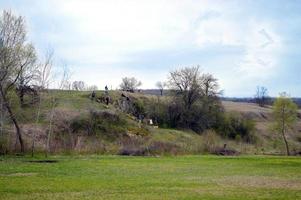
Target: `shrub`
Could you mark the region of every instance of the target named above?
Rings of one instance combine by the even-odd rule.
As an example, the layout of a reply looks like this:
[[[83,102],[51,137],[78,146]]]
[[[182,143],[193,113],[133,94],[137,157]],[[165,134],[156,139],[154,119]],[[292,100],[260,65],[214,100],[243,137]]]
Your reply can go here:
[[[8,134],[7,134],[4,132],[3,131],[0,135],[0,155],[4,155],[8,153],[9,147],[8,138]]]
[[[149,155],[149,153],[146,147],[146,143],[148,139],[149,138],[135,137],[125,137],[121,139],[120,144],[121,142],[121,147],[118,154],[120,155],[135,156],[144,156]]]
[[[51,151],[58,151],[56,150],[63,148],[66,152],[66,150],[69,151],[73,149],[75,144],[75,138],[72,133],[71,123],[73,118],[74,118],[79,115],[79,113],[68,110],[60,109],[55,109],[53,112],[52,130],[53,130],[50,136],[50,147],[49,147]],[[49,133],[49,127],[48,125],[46,129],[44,129],[44,133]],[[35,132],[38,133],[39,129],[30,129],[31,132]],[[50,117],[50,113],[48,117],[49,119]]]
[[[133,112],[134,116],[139,117],[139,115],[145,115],[145,110],[143,101],[139,99],[134,99],[133,102],[134,114]]]
[[[170,127],[170,123],[168,119],[168,106],[166,101],[161,101],[158,99],[156,100],[154,99],[148,103],[145,109],[147,114],[149,118],[153,119],[154,123],[160,126],[161,127],[167,128]]]
[[[297,136],[297,141],[301,143],[301,136]]]
[[[207,129],[210,129],[215,127],[219,121],[220,116],[222,113],[222,107],[220,104],[219,100],[215,99],[210,102],[206,99],[202,99],[195,103],[189,108],[185,108],[184,104],[177,99],[173,99],[175,100],[169,105],[168,110],[168,116],[170,127],[175,128],[181,128],[190,129],[196,132],[196,133],[200,133]]]
[[[217,132],[223,136],[228,138],[231,139],[236,139],[240,138],[244,141],[250,143],[254,143],[256,142],[256,138],[254,134],[255,127],[255,123],[251,120],[250,119],[246,119],[237,114],[231,113],[229,114],[225,114],[224,116],[219,123],[217,128]]]
[[[206,130],[203,134],[203,147],[205,152],[210,153],[215,153],[216,151],[216,150],[220,144],[220,138],[216,133],[214,130]]]
[[[88,115],[81,116],[76,118],[72,121],[71,125],[73,132],[77,132],[82,131],[86,132],[91,135],[94,135],[98,133],[102,133],[105,135],[110,136],[110,138],[118,137],[124,135],[126,132],[126,120],[121,117],[120,115],[112,111],[99,111],[91,110],[88,114]]]
[[[149,130],[145,127],[140,127],[142,128],[136,127],[129,127],[127,131],[128,136],[129,135],[140,136],[145,136],[149,135]]]
[[[150,155],[176,155],[180,153],[181,149],[179,146],[171,142],[155,141],[153,141],[148,147],[147,149]]]

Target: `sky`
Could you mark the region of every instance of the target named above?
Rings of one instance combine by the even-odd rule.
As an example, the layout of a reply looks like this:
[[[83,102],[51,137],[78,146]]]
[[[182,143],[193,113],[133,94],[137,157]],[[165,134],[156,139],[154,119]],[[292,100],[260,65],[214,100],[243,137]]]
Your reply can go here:
[[[40,57],[50,48],[54,50],[56,68],[65,65],[69,66],[72,72],[72,80],[81,80],[90,85],[97,85],[101,90],[107,85],[114,89],[118,87],[122,77],[135,77],[143,83],[142,88],[146,89],[155,88],[156,81],[166,81],[170,71],[180,68],[199,65],[203,73],[212,73],[219,81],[220,87],[224,92],[224,96],[231,97],[253,97],[257,86],[264,86],[268,88],[270,96],[276,96],[281,92],[285,91],[294,97],[301,97],[301,1],[296,0],[198,0],[65,0],[0,0],[0,10],[9,10],[26,18],[28,38],[36,47]]]

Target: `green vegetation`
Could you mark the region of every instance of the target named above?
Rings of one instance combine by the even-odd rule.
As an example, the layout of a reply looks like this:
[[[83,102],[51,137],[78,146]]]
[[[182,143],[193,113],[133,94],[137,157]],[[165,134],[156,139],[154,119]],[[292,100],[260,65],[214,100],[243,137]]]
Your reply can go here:
[[[15,199],[133,199],[206,199],[246,199],[271,199],[275,200],[286,199],[301,199],[301,175],[300,171],[301,159],[294,157],[227,157],[205,156],[157,157],[130,157],[108,156],[56,156],[49,159],[59,161],[55,163],[33,163],[31,158],[2,157],[0,163],[0,199],[10,200]],[[34,161],[41,161],[38,157]]]
[[[219,121],[221,121],[219,125],[218,127],[217,125],[217,131],[222,135],[226,137],[231,139],[242,140],[249,143],[256,143],[256,138],[254,134],[255,128],[255,124],[252,119],[243,118],[243,117],[236,113],[228,113],[223,116],[223,118]]]
[[[289,131],[293,129],[297,121],[298,107],[286,94],[282,94],[279,98],[276,99],[273,106],[273,114],[275,119],[274,128],[277,131],[282,135],[284,142],[286,147],[287,155],[290,155],[289,146],[287,141],[286,134]]]
[[[35,131],[35,152],[44,152],[46,141],[46,134],[49,129],[49,123],[52,97],[55,101],[53,124],[52,128],[53,132],[50,138],[50,153],[87,153],[118,154],[122,151],[127,149],[145,155],[160,155],[164,154],[171,155],[214,153],[226,143],[228,148],[233,149],[242,154],[284,153],[285,149],[280,137],[274,137],[268,130],[257,126],[262,121],[272,122],[267,112],[267,119],[263,118],[258,118],[256,113],[252,113],[245,115],[243,111],[240,111],[241,105],[237,108],[231,107],[232,111],[226,111],[220,121],[219,126],[208,131],[197,133],[188,129],[180,129],[170,128],[166,110],[170,104],[168,103],[172,98],[168,96],[161,97],[137,93],[131,94],[127,93],[132,105],[128,105],[128,110],[121,111],[120,106],[121,96],[122,92],[116,91],[109,91],[112,103],[107,106],[104,104],[93,101],[89,98],[90,92],[82,91],[70,91],[51,90],[41,93],[42,97],[40,119],[37,125],[35,122],[37,113],[37,108],[30,106],[21,108],[17,97],[12,92],[11,103],[13,110],[18,111],[16,117],[22,125],[24,136],[25,145],[27,152],[31,151],[32,132]],[[15,141],[11,135],[7,134],[9,130],[14,131],[7,121],[6,128],[7,132],[1,135],[0,142],[1,152],[14,153]],[[293,152],[300,150],[300,143],[297,136],[291,137],[287,138]],[[140,126],[137,119],[140,114],[153,119],[154,125],[158,125],[159,129],[148,125],[146,120]],[[96,96],[101,97],[104,91],[96,91]],[[257,107],[251,107],[249,112],[256,112]],[[230,107],[226,104],[226,109]],[[237,109],[237,112],[233,112],[233,110]],[[249,109],[246,103],[245,107]],[[262,134],[258,131],[264,131]]]

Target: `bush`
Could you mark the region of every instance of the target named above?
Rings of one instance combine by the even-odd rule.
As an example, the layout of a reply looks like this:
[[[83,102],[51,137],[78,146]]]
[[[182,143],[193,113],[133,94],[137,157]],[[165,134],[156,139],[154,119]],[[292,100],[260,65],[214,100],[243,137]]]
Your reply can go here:
[[[301,136],[297,136],[297,141],[301,143]]]
[[[169,105],[168,110],[168,115],[169,123],[171,128],[181,128],[190,129],[196,132],[196,133],[200,133],[207,129],[210,129],[215,127],[219,121],[220,116],[222,113],[222,107],[218,99],[213,99],[209,103],[207,99],[202,99],[192,105],[191,108],[185,108],[182,102],[174,98],[174,101]]]
[[[218,125],[217,130],[217,132],[223,136],[224,137],[235,140],[241,139],[246,142],[250,143],[254,143],[256,142],[256,138],[254,134],[255,127],[255,123],[251,120],[250,119],[246,119],[237,114],[232,113],[228,114],[225,114]]]
[[[150,138],[146,137],[136,137],[134,138],[132,137],[122,138],[121,143],[122,146],[119,152],[119,155],[140,156],[145,156],[166,155],[176,155],[180,153],[182,151],[183,153],[183,149],[179,146],[171,142],[155,141],[150,141]]]
[[[76,118],[72,121],[71,125],[73,132],[77,132],[82,131],[86,132],[91,135],[94,135],[98,133],[103,133],[103,134],[111,137],[112,138],[121,136],[125,134],[126,132],[126,120],[124,119],[118,114],[112,111],[98,111],[92,110],[85,116],[81,116]]]
[[[69,151],[73,149],[75,145],[75,138],[72,133],[71,123],[74,118],[80,114],[78,113],[73,111],[61,109],[56,109],[53,111],[52,124],[52,131],[50,135],[50,151],[56,151],[60,149],[67,150]],[[40,130],[36,128],[35,129],[31,128],[29,132],[34,132],[38,135],[43,134],[43,131],[46,135],[50,132],[49,125],[48,125],[46,129],[44,129]],[[50,113],[48,116],[48,120],[50,120]]]
[[[203,133],[203,147],[205,152],[210,153],[215,153],[216,151],[216,150],[220,144],[220,140],[221,141],[219,136],[218,136],[214,130],[208,130]]]
[[[179,154],[181,150],[179,146],[171,142],[155,141],[153,141],[147,148],[150,155],[175,155]]]
[[[165,128],[171,127],[168,118],[168,106],[166,101],[161,101],[158,99],[156,100],[154,99],[148,103],[145,109],[147,114],[149,118],[153,119],[153,120],[155,124]]]
[[[148,140],[147,138],[135,137],[125,137],[121,139],[120,144],[121,142],[121,147],[118,154],[120,155],[133,156],[145,156],[149,155],[149,153],[146,147],[147,140]]]
[[[8,138],[8,134],[4,133],[3,131],[0,135],[0,155],[4,155],[8,153],[9,147]]]
[[[129,127],[127,131],[128,136],[129,135],[140,136],[145,136],[149,135],[149,130],[145,127],[140,127],[142,128],[136,127]]]
[[[139,117],[139,115],[145,115],[145,110],[143,101],[139,99],[135,99],[133,102],[134,114],[133,112],[134,116]]]

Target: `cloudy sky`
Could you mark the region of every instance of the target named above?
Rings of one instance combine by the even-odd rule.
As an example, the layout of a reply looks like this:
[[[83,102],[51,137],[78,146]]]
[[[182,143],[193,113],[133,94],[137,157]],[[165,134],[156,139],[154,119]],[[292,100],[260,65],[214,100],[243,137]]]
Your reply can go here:
[[[213,0],[207,1],[195,0],[65,0],[0,0],[0,10],[9,9],[19,15],[25,16],[29,34],[29,40],[35,44],[40,54],[50,47],[55,51],[56,65],[66,64],[72,68],[72,80],[82,80],[89,84],[96,84],[101,90],[106,85],[117,88],[123,76],[134,76],[143,82],[143,88],[154,88],[157,81],[166,79],[169,71],[184,66],[200,65],[204,72],[213,73],[219,80],[225,96],[253,96],[257,85],[262,85],[268,87],[270,96],[277,96],[279,92],[286,91],[293,96],[301,96],[301,1],[295,0],[243,0],[235,1]]]

